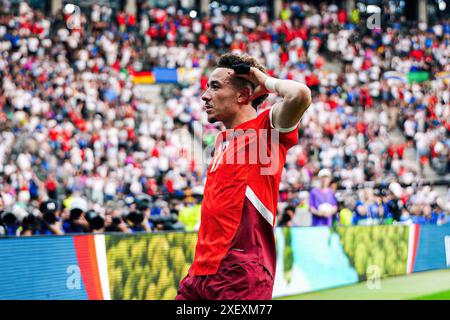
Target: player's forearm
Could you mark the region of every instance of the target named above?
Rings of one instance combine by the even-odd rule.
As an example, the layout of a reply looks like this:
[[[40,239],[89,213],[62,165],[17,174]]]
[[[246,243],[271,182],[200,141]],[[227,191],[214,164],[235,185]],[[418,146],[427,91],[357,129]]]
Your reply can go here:
[[[283,100],[274,112],[274,121],[276,125],[282,128],[286,128],[294,126],[298,123],[304,113],[310,105],[312,101],[311,92],[309,88],[305,85],[296,81],[275,79],[273,78],[266,82],[270,88],[267,88],[284,98]]]
[[[239,77],[246,79],[256,85],[256,87],[250,99],[251,101],[260,96],[271,92],[279,95],[283,97],[283,101],[273,106],[272,113],[272,123],[277,128],[290,128],[294,126],[299,122],[301,117],[312,101],[310,89],[304,84],[291,80],[283,80],[271,77],[254,67],[252,67],[248,74],[240,72],[236,74]]]
[[[288,80],[276,79],[276,82],[274,84],[274,91],[283,98],[284,102],[292,104],[292,107],[298,107],[302,106],[307,108],[310,104],[312,99],[310,89],[306,85],[296,81]]]

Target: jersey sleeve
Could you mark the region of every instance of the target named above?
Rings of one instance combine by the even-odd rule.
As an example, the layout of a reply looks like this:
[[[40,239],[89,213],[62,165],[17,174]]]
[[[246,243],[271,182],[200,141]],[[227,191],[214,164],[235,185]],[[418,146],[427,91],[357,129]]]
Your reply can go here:
[[[299,137],[298,132],[299,124],[300,122],[293,126],[289,128],[276,128],[273,123],[272,116],[274,107],[273,105],[268,113],[269,123],[270,129],[275,130],[277,130],[279,133],[280,144],[286,148],[286,150],[290,149],[294,145],[298,144],[298,139]]]
[[[271,108],[262,112],[256,119],[257,123],[257,128],[264,129],[268,129],[270,133],[270,131],[276,130],[278,134],[279,140],[279,145],[283,147],[286,150],[290,149],[294,145],[298,144],[299,132],[298,134],[299,123],[294,126],[290,128],[275,128],[272,121],[272,115],[273,105]]]

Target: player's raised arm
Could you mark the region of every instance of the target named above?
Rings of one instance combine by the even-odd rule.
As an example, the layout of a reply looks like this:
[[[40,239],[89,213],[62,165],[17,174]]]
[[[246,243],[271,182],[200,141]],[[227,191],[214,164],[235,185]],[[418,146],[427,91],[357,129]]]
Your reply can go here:
[[[249,100],[253,100],[262,95],[272,92],[277,94],[283,97],[283,101],[274,105],[272,113],[272,123],[275,128],[291,128],[297,125],[303,114],[310,105],[312,101],[310,89],[304,84],[291,80],[283,80],[271,77],[256,68],[252,67],[248,74],[237,74],[237,76],[245,78],[252,82],[256,86],[253,94]]]

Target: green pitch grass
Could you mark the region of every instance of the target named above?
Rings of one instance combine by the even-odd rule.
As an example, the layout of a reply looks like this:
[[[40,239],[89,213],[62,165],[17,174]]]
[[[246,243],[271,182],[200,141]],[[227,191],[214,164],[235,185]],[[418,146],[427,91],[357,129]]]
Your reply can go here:
[[[281,300],[450,300],[450,269],[446,270],[440,270],[416,273],[410,275],[381,279],[379,283],[379,288],[374,288],[375,282],[368,283],[364,282],[354,285],[292,296],[279,298]]]
[[[427,295],[415,298],[414,300],[450,300],[450,290],[448,291],[438,292],[438,293]]]

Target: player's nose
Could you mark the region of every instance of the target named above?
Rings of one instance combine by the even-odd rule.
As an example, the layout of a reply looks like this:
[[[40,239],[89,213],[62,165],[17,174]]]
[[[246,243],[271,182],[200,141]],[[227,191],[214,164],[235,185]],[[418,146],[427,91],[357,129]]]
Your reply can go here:
[[[201,96],[201,98],[204,102],[208,103],[211,99],[210,95],[206,92]]]

